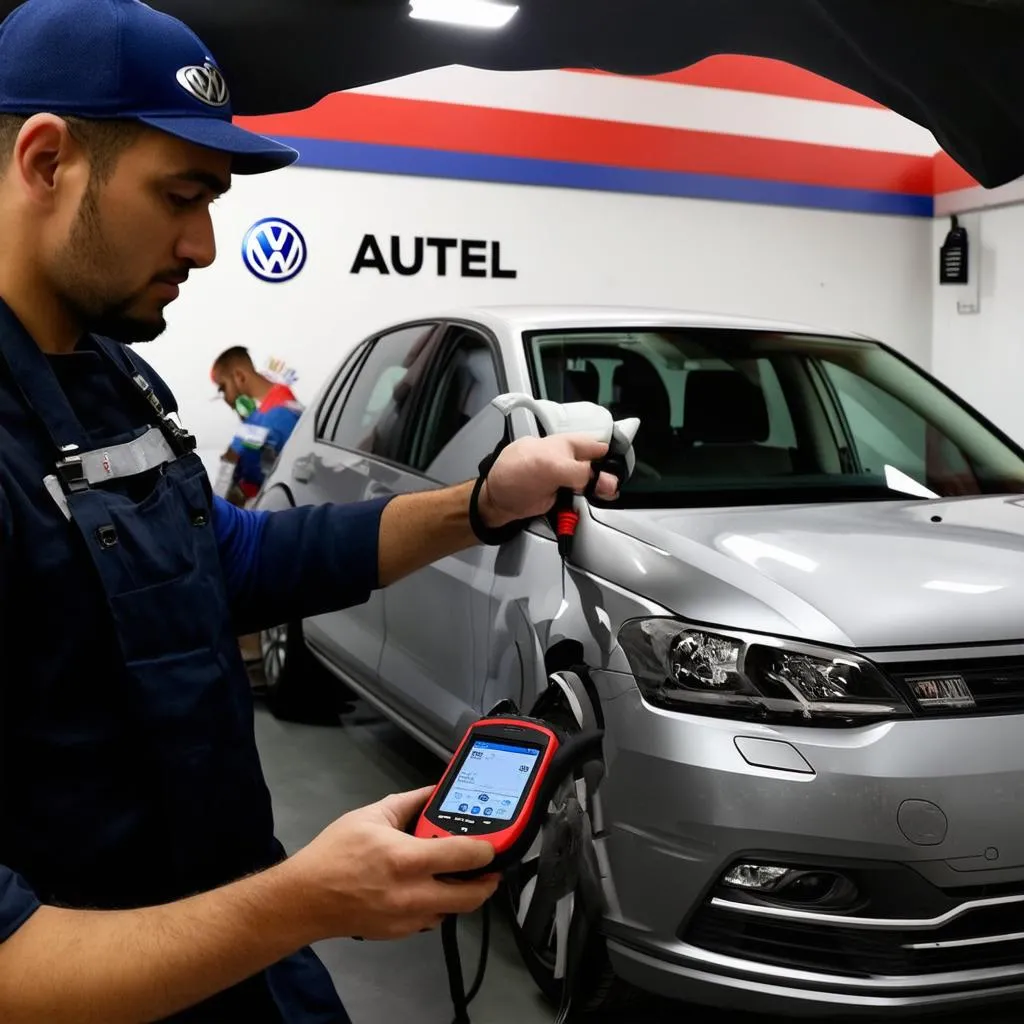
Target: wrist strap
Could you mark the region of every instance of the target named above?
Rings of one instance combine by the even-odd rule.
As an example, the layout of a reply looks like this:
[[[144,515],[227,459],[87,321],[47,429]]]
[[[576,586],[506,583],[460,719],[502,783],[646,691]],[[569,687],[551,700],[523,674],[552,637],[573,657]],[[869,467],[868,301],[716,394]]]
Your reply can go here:
[[[491,453],[482,460],[479,466],[479,474],[474,486],[469,503],[469,521],[473,533],[482,544],[490,546],[499,546],[515,538],[525,529],[530,519],[516,520],[501,527],[495,528],[488,527],[484,522],[479,510],[479,498],[488,474],[502,451],[509,442],[506,434]]]

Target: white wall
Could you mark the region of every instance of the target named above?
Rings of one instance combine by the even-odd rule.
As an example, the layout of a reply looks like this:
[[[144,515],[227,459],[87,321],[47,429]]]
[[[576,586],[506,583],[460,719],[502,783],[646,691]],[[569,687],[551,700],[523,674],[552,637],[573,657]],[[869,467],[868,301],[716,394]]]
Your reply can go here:
[[[1024,442],[1024,401],[1021,394],[1024,377],[1024,205],[984,211],[973,216],[968,240],[978,252],[979,313],[961,314],[957,312],[957,287],[938,285],[938,252],[950,227],[949,218],[937,218],[933,225],[932,253],[934,341],[931,366],[936,376],[952,387],[1018,442]]]
[[[659,305],[788,319],[879,336],[921,363],[928,363],[931,341],[930,222],[926,220],[642,196],[294,168],[273,175],[236,179],[232,191],[214,207],[220,253],[213,268],[195,274],[168,312],[169,328],[161,340],[139,348],[177,393],[184,423],[195,432],[208,461],[224,448],[237,422],[222,402],[212,402],[208,370],[214,355],[231,344],[247,344],[259,365],[271,357],[283,358],[299,372],[298,396],[307,401],[341,356],[367,333],[394,320],[461,303],[538,302]],[[518,271],[516,280],[442,278],[426,271],[415,277],[349,272],[361,240],[369,232],[387,246],[392,234],[402,235],[408,259],[415,235],[500,240],[503,264]],[[256,279],[243,265],[240,242],[249,226],[268,215],[287,218],[304,233],[310,253],[304,270],[291,282],[271,284]]]

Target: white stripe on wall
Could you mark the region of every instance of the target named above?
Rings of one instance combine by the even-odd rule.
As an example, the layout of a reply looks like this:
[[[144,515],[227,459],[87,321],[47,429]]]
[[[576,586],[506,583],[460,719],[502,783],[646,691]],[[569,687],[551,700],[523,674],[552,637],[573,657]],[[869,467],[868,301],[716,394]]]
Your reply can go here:
[[[1024,202],[1024,177],[992,189],[986,189],[978,186],[937,194],[935,198],[935,216],[944,216],[1009,205],[1014,205]]]
[[[451,65],[355,89],[356,93],[640,124],[645,125],[924,156],[934,155],[940,148],[931,132],[890,110],[641,79],[560,71],[498,72]]]

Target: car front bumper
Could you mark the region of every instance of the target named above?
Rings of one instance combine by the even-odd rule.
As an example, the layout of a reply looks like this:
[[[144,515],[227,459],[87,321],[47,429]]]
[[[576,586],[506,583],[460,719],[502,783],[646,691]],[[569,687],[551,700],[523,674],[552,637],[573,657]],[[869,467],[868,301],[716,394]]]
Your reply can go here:
[[[605,703],[607,772],[599,796],[610,880],[606,928],[610,958],[621,978],[671,998],[791,1015],[892,1014],[944,1010],[1024,993],[1024,715],[891,722],[854,729],[772,727],[662,711],[646,704],[628,678],[605,672],[596,682],[604,694],[619,694]],[[722,885],[723,875],[738,862],[833,871],[854,882],[861,897],[838,910],[783,902]]]

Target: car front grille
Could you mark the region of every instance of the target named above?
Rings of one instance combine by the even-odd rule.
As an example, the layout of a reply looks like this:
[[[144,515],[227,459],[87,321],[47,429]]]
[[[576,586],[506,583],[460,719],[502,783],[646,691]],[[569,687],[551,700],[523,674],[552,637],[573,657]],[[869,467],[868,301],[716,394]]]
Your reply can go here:
[[[881,667],[916,711],[924,717],[969,713],[1007,713],[1024,712],[1024,657],[945,661],[927,661],[903,663],[881,663]],[[915,699],[912,684],[916,679],[961,677],[974,699],[975,708],[931,708],[923,705]]]
[[[704,906],[692,919],[683,936],[688,943],[711,952],[761,963],[848,977],[913,976],[1018,966],[1024,974],[1024,903],[1016,901],[972,908],[938,927],[922,922],[902,922],[912,927],[860,927],[775,916],[752,907],[740,910],[722,904],[720,899]]]

